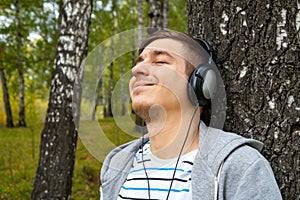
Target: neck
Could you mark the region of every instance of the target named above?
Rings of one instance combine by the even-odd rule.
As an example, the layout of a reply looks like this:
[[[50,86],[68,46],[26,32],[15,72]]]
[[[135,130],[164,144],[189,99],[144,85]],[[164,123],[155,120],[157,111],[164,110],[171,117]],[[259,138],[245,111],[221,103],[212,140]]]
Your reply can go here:
[[[184,146],[182,154],[185,154],[189,152],[198,148],[199,136],[199,129],[200,115],[199,108],[196,112],[194,118],[193,115],[195,107],[191,107],[191,108],[183,112],[179,110],[168,110],[168,112],[159,107],[153,109],[149,112],[150,120],[146,121],[150,139],[152,153],[159,158],[165,159],[177,157],[180,153],[182,147]],[[187,136],[186,142],[184,143],[186,136]]]

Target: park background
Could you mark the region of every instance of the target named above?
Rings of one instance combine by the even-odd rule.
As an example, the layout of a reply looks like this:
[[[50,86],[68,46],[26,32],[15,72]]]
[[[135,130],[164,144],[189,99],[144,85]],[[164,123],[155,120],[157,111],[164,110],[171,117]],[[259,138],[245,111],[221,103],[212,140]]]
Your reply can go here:
[[[299,156],[300,134],[300,90],[300,49],[299,45],[300,35],[300,3],[296,0],[289,1],[277,0],[249,1],[243,0],[239,1],[153,0],[108,0],[104,1],[84,0],[64,1],[60,0],[44,1],[33,0],[15,1],[3,0],[0,9],[0,75],[1,79],[0,100],[0,199],[99,199],[99,172],[102,160],[94,157],[82,143],[75,128],[71,104],[73,99],[69,94],[77,90],[74,86],[76,75],[82,71],[85,58],[104,41],[110,41],[108,47],[112,49],[106,56],[114,60],[104,67],[95,101],[95,118],[101,126],[106,136],[115,146],[135,138],[121,130],[115,122],[112,109],[112,94],[114,87],[122,78],[122,74],[128,72],[133,65],[137,51],[132,51],[117,58],[118,44],[128,42],[128,38],[113,37],[127,30],[133,31],[133,38],[138,38],[131,49],[136,49],[139,40],[147,35],[137,30],[146,29],[149,33],[161,28],[165,28],[186,32],[198,37],[204,38],[212,44],[218,56],[217,63],[225,85],[227,104],[225,112],[224,129],[236,132],[246,137],[258,139],[266,143],[263,153],[270,162],[274,171],[284,199],[300,199],[300,160]],[[143,122],[131,112],[129,100],[125,98],[121,103],[121,114],[129,114],[138,125],[131,131],[142,132]]]

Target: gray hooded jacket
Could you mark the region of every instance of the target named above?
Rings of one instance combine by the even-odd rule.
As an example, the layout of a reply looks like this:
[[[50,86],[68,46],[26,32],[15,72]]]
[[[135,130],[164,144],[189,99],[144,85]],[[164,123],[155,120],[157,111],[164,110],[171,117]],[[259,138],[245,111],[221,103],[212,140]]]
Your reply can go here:
[[[243,199],[256,200],[278,200],[282,199],[281,195],[272,170],[268,162],[259,152],[264,147],[262,143],[252,139],[247,139],[243,137],[217,129],[206,127],[204,123],[201,123],[200,128],[199,150],[194,161],[192,173],[192,196],[193,200],[212,200],[217,198],[220,200],[239,200]],[[132,166],[134,156],[138,149],[142,143],[141,137],[140,139],[121,145],[109,153],[104,162],[101,171],[102,200],[113,200],[117,199],[120,189],[126,178]],[[147,134],[143,140],[148,140]],[[219,172],[219,181],[217,181],[218,177]]]

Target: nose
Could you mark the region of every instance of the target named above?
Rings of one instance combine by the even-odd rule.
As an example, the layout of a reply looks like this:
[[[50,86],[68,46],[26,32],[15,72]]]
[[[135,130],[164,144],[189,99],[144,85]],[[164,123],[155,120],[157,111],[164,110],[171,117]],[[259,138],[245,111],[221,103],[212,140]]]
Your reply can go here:
[[[131,69],[132,73],[132,75],[136,77],[139,76],[148,76],[149,74],[149,65],[140,63],[141,64],[138,64]]]

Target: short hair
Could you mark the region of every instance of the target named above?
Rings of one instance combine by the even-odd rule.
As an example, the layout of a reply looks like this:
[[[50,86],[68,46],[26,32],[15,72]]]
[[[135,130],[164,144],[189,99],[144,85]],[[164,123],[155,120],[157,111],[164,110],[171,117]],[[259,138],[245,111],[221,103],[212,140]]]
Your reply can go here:
[[[190,48],[194,48],[195,49],[199,48],[199,45],[201,45],[194,37],[189,34],[181,32],[173,31],[174,30],[162,29],[164,30],[159,30],[149,35],[140,45],[139,50],[139,54],[152,42],[159,39],[169,38],[172,39],[182,42],[185,44],[187,44]]]

